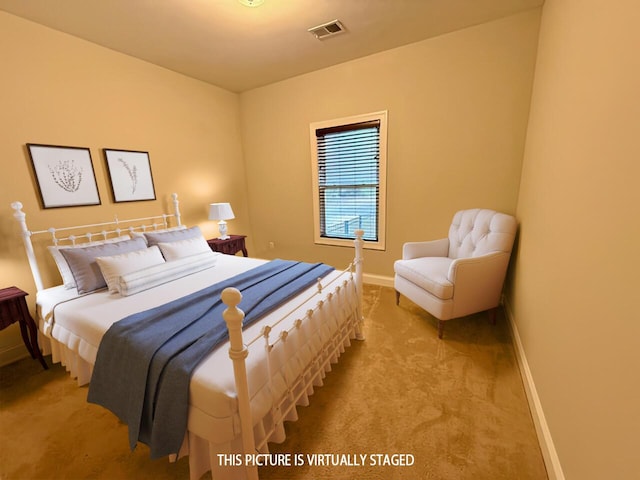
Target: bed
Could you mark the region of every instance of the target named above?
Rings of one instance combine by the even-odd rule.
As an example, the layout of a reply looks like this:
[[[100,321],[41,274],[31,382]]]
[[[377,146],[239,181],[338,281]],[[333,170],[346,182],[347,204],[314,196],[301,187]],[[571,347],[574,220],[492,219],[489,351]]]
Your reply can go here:
[[[188,383],[188,409],[185,432],[173,459],[189,455],[190,479],[196,480],[210,470],[214,479],[257,479],[260,454],[268,453],[268,442],[282,442],[286,438],[283,422],[297,420],[296,405],[308,405],[310,396],[353,339],[362,340],[362,231],[356,233],[354,261],[343,271],[333,270],[304,287],[285,303],[274,306],[245,328],[241,290],[228,285],[221,294],[228,337],[199,362]],[[100,346],[106,336],[121,320],[180,301],[206,288],[218,288],[270,265],[266,260],[218,254],[191,246],[203,243],[195,232],[192,241],[183,237],[198,228],[182,226],[177,195],[172,194],[172,214],[128,220],[115,220],[88,225],[32,231],[27,227],[26,216],[19,201],[11,205],[20,225],[27,256],[37,289],[36,307],[43,350],[64,366],[80,385],[90,384],[97,358],[106,355]],[[107,253],[98,257],[106,288],[88,289],[84,280],[69,288],[68,273],[61,272],[64,285],[44,288],[32,238],[39,235],[50,237],[50,251],[63,251],[71,266],[73,258],[94,250]],[[163,245],[164,264],[131,261],[131,254],[147,256],[147,252],[112,254],[133,238],[143,238],[147,244],[154,237],[165,240],[145,248]],[[118,271],[118,264],[128,263],[124,271]]]

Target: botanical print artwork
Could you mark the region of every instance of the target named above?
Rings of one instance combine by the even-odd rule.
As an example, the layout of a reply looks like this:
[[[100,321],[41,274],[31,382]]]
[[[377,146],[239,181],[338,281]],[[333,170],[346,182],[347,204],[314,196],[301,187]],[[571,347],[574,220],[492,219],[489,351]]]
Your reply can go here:
[[[100,199],[95,178],[90,152],[88,148],[33,144],[27,144],[28,151],[31,158],[43,208],[91,205],[100,205]]]
[[[134,195],[136,190],[137,182],[137,166],[131,166],[125,161],[121,158],[118,158],[118,160],[126,170],[131,180],[131,194]]]
[[[122,202],[148,200],[155,200],[155,193],[150,165],[149,155],[147,152],[137,151],[106,149],[103,148],[109,174],[114,202]]]
[[[76,166],[74,160],[59,160],[55,166],[48,165],[49,170],[54,181],[59,187],[68,192],[76,192],[80,187],[82,179],[82,168]]]

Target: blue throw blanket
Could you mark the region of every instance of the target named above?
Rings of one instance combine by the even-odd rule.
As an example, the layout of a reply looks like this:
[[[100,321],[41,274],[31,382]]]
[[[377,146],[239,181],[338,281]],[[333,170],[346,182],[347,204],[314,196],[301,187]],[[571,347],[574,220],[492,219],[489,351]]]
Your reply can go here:
[[[192,373],[200,362],[219,344],[227,339],[228,333],[222,314],[226,307],[220,300],[222,289],[233,286],[241,291],[243,298],[239,306],[245,313],[244,326],[248,325],[286,301],[290,297],[309,287],[333,268],[325,265],[279,260],[275,260],[244,273],[153,309],[134,314],[113,324],[105,334],[99,347],[88,394],[88,401],[106,407],[128,425],[131,450],[140,441],[150,446],[152,459],[179,452],[187,427],[189,384]]]

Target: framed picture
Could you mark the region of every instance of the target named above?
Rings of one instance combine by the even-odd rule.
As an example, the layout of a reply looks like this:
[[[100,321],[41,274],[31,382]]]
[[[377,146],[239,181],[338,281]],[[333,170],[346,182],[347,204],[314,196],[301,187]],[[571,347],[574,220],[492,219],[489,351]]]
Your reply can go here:
[[[104,153],[106,161],[112,189],[114,202],[124,202],[150,200],[156,199],[148,152],[108,149],[104,149]]]
[[[43,208],[51,208],[92,205],[100,205],[100,200],[89,148],[33,144],[27,144],[35,175]]]

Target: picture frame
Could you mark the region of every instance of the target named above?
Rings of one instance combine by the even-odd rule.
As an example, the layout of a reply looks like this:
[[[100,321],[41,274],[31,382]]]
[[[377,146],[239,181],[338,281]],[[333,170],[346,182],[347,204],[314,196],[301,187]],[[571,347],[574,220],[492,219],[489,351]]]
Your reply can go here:
[[[81,147],[52,145],[28,143],[27,147],[33,168],[42,206],[44,209],[79,206],[101,205],[92,159],[89,148]]]
[[[148,152],[129,150],[120,150],[105,148],[103,150],[110,180],[112,193],[114,202],[126,202],[155,200],[156,198],[149,156]]]

